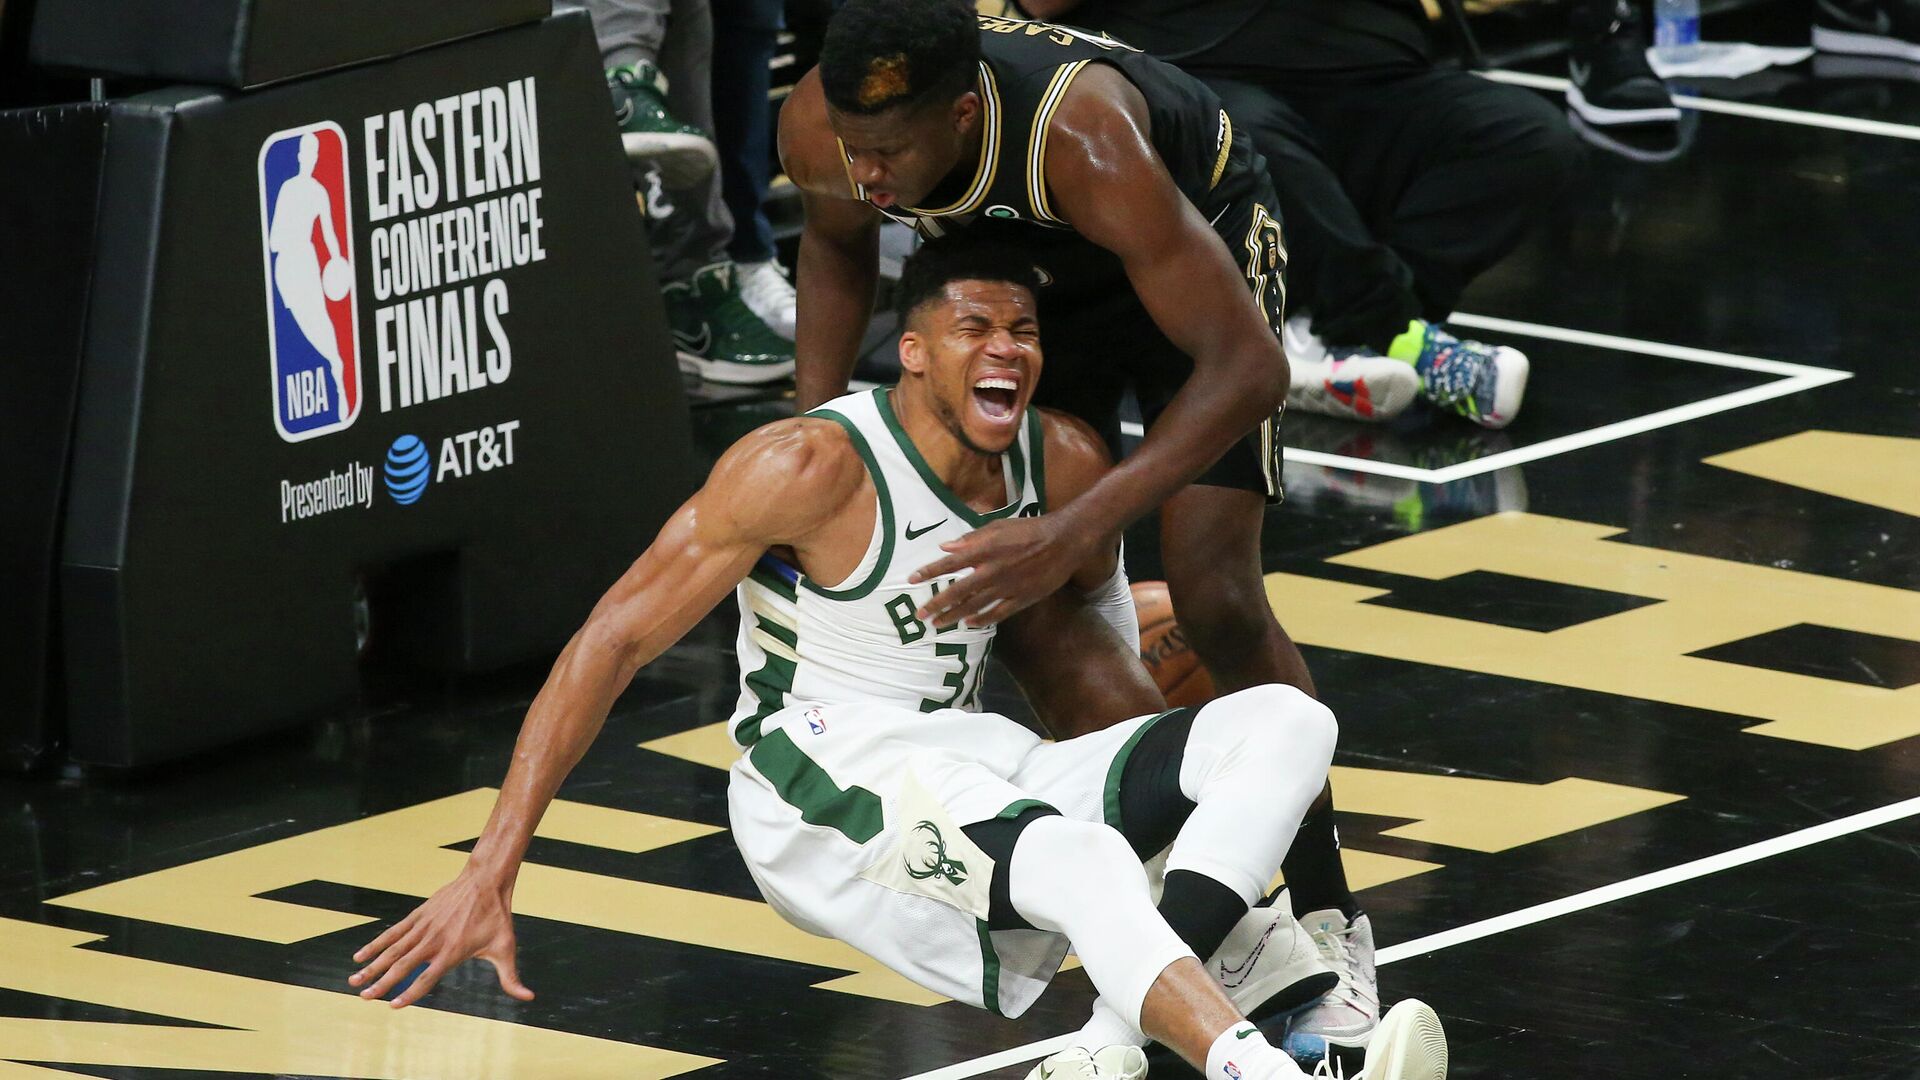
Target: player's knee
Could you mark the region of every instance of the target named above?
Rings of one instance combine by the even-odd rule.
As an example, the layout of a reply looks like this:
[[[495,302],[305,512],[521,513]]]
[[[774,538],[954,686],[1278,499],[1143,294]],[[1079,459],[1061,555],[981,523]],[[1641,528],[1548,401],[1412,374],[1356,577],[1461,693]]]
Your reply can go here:
[[[1233,743],[1234,751],[1228,756],[1249,762],[1259,774],[1278,777],[1299,773],[1314,778],[1324,776],[1337,741],[1338,725],[1331,709],[1294,686],[1271,683],[1242,690],[1215,700],[1203,709],[1195,721],[1196,736]],[[1203,723],[1211,730],[1200,730]]]
[[[1211,664],[1246,651],[1264,648],[1271,631],[1278,629],[1263,588],[1228,580],[1212,580],[1198,586],[1179,590],[1173,598],[1183,631],[1194,648]]]
[[[1145,894],[1146,882],[1140,862],[1120,832],[1105,825],[1052,816],[1033,821],[1022,833],[1009,864],[1009,894],[1015,908],[1027,921],[1041,928],[1066,930],[1078,910],[1084,910],[1090,899],[1134,886]]]

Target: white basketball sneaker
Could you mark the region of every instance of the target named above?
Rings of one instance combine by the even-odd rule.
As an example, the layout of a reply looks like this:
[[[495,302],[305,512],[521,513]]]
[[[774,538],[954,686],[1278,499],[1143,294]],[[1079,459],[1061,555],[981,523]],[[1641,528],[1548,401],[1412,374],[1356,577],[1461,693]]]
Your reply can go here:
[[[1307,913],[1301,920],[1319,956],[1338,976],[1338,985],[1309,1010],[1292,1020],[1283,1048],[1299,1063],[1317,1062],[1326,1057],[1356,1059],[1369,1044],[1379,1024],[1379,1000],[1374,940],[1369,917],[1363,914],[1350,921],[1336,908]]]
[[[1369,422],[1385,422],[1398,416],[1417,400],[1421,387],[1420,377],[1411,364],[1363,348],[1330,350],[1324,341],[1312,334],[1304,317],[1288,319],[1283,336],[1290,366],[1289,407],[1312,413]]]
[[[1449,1049],[1441,1021],[1431,1007],[1415,999],[1405,999],[1395,1005],[1381,1022],[1367,1051],[1364,1070],[1350,1080],[1446,1080],[1449,1067]],[[1336,1058],[1325,1058],[1312,1076],[1338,1078],[1342,1075]]]
[[[1242,1015],[1257,1023],[1311,1005],[1337,986],[1340,976],[1324,960],[1313,939],[1287,908],[1283,900],[1270,907],[1254,907],[1240,920],[1206,964],[1208,972],[1218,980]]]
[[[1145,1055],[1139,1048],[1131,1046],[1111,1046],[1095,1051],[1076,1046],[1047,1057],[1027,1074],[1027,1080],[1143,1080],[1148,1075]]]

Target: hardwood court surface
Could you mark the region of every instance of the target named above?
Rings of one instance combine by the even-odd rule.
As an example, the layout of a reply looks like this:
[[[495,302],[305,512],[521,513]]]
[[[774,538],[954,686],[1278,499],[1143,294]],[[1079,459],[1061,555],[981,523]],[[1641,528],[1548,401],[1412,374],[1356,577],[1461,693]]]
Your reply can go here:
[[[1595,154],[1563,211],[1468,294],[1459,329],[1526,349],[1535,374],[1524,416],[1501,435],[1422,415],[1383,430],[1290,417],[1289,501],[1269,516],[1265,555],[1270,593],[1343,725],[1335,778],[1349,865],[1382,940],[1386,997],[1417,995],[1438,1007],[1453,1038],[1454,1077],[1783,1080],[1920,1078],[1920,446],[1920,360],[1913,331],[1920,196],[1920,67],[1872,73],[1790,72],[1702,96],[1743,107],[1691,114],[1686,154],[1660,165]],[[0,1078],[225,1076],[878,1078],[1024,1075],[1025,1065],[962,1064],[1075,1028],[1091,995],[1077,970],[1017,1023],[936,1001],[845,948],[789,929],[759,901],[725,833],[723,718],[735,695],[729,616],[718,616],[636,682],[544,826],[519,889],[522,972],[539,998],[516,1004],[479,968],[455,974],[420,1008],[394,1012],[349,996],[350,952],[454,873],[484,818],[538,671],[521,672],[145,776],[0,779]],[[700,411],[709,450],[764,416],[732,406]],[[1131,547],[1137,576],[1154,576],[1150,528]]]

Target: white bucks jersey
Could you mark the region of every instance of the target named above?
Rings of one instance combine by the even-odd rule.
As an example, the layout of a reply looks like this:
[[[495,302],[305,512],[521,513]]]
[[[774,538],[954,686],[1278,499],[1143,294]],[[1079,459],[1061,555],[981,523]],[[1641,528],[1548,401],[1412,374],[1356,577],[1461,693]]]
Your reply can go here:
[[[736,649],[742,672],[742,692],[730,728],[736,743],[747,748],[759,739],[763,720],[790,705],[889,704],[925,712],[948,708],[975,709],[994,636],[993,627],[937,629],[915,616],[917,608],[954,577],[913,585],[907,579],[916,570],[946,556],[940,546],[994,519],[1037,515],[1045,510],[1041,425],[1038,410],[1029,409],[1017,440],[1002,457],[1007,503],[985,514],[967,507],[932,471],[899,424],[888,388],[840,397],[808,415],[840,423],[869,470],[877,500],[876,522],[864,556],[844,582],[822,585],[772,556],[763,557],[737,591],[742,620]]]

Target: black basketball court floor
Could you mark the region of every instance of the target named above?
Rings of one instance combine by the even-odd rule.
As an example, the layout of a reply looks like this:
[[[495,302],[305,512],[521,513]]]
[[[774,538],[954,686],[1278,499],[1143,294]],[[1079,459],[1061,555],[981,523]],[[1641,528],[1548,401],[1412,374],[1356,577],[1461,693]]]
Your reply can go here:
[[[1524,415],[1501,434],[1422,413],[1384,429],[1290,417],[1288,501],[1267,519],[1268,591],[1344,727],[1334,776],[1349,869],[1380,935],[1383,992],[1432,1002],[1449,1028],[1456,1077],[1780,1080],[1918,1078],[1920,1074],[1920,248],[1920,67],[1805,65],[1693,90],[1677,154],[1652,162],[1597,150],[1562,211],[1469,292],[1457,330],[1525,349],[1535,372]],[[935,999],[853,951],[788,927],[759,900],[726,834],[723,719],[737,693],[726,611],[641,675],[545,821],[517,890],[522,971],[537,999],[507,999],[483,964],[454,974],[422,1006],[395,1012],[350,992],[351,952],[455,874],[485,818],[539,671],[516,672],[147,775],[0,779],[0,1078],[212,1076],[882,1078],[1016,1077],[1082,1018],[1092,992],[1076,969],[1018,1022]],[[780,407],[702,406],[709,452]],[[1129,545],[1136,579],[1156,576],[1149,527]],[[1497,76],[1556,92],[1549,66]],[[1002,679],[990,703],[1022,708]]]

